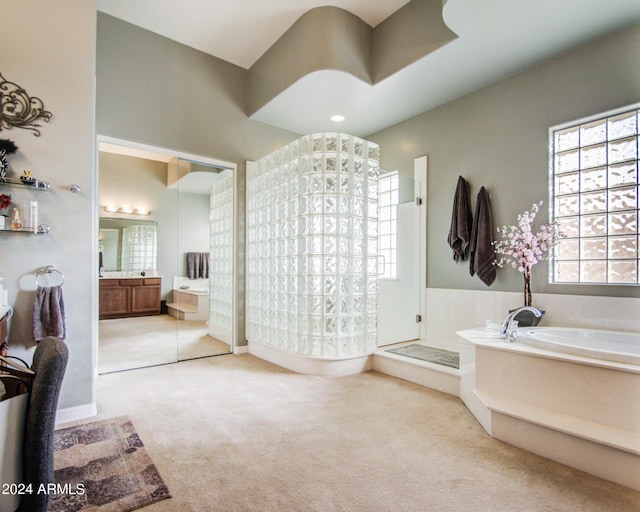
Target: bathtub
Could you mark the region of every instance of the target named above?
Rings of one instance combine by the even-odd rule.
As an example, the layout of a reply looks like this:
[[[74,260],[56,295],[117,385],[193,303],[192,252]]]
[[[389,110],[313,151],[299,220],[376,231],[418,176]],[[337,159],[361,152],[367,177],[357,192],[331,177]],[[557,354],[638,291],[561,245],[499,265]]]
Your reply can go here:
[[[575,328],[549,327],[530,327],[516,330],[516,341],[548,350],[556,351],[586,357],[629,364],[640,365],[640,334],[615,331]]]
[[[639,359],[640,336],[636,333],[629,333],[580,328],[529,327],[518,329],[515,344],[502,339],[495,330],[480,328],[459,331],[460,343],[460,397],[485,430],[494,438],[561,463],[640,491],[640,382],[640,365],[631,361]]]

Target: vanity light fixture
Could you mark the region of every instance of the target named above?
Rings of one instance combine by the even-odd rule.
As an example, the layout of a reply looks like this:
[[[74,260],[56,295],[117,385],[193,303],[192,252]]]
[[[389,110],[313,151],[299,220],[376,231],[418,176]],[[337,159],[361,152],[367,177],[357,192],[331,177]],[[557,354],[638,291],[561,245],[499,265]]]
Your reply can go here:
[[[345,116],[344,115],[336,114],[331,116],[330,120],[337,123],[343,122],[345,120]]]
[[[152,212],[144,208],[133,208],[126,206],[119,207],[111,205],[107,205],[102,208],[107,212],[112,213],[130,214],[143,215],[148,215]]]

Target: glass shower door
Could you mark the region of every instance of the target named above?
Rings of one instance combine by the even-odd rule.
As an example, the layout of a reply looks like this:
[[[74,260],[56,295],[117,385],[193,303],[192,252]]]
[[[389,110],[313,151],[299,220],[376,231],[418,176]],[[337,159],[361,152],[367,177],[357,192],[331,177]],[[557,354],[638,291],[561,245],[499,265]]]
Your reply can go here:
[[[420,209],[415,200],[417,184],[414,180],[401,176],[397,172],[381,175],[379,182],[379,223],[378,242],[380,254],[379,263],[378,328],[378,347],[418,339],[419,335],[418,317],[420,310],[420,255],[419,251],[420,231]]]

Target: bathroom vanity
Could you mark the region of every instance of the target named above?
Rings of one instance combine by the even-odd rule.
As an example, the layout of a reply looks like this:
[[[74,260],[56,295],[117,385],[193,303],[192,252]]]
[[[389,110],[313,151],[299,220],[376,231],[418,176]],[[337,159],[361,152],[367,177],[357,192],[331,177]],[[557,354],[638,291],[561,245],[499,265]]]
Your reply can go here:
[[[99,295],[99,319],[107,319],[140,316],[144,316],[160,314],[161,310],[161,277],[138,277],[100,278]]]

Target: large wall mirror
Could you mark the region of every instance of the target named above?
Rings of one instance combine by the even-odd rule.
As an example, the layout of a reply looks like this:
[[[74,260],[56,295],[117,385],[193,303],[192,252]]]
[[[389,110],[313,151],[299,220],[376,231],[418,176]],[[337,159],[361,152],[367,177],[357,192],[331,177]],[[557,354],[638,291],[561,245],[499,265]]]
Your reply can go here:
[[[229,353],[233,351],[235,331],[235,175],[234,164],[187,155],[103,140],[99,142],[99,252],[100,307],[98,354],[98,373],[105,373]]]

